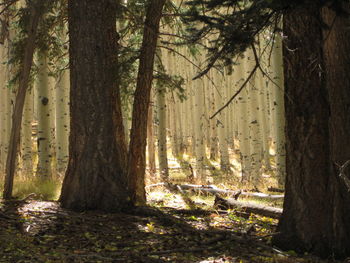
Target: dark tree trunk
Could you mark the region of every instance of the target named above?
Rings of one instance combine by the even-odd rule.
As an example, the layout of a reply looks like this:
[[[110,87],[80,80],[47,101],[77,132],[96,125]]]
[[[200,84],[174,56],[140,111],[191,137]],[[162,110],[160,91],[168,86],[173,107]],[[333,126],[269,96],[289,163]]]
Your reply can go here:
[[[329,125],[330,139],[330,158],[331,162],[330,175],[327,195],[330,203],[330,208],[329,215],[331,215],[332,222],[329,227],[329,243],[332,253],[341,257],[350,256],[350,189],[347,188],[343,180],[339,176],[339,165],[343,165],[348,160],[350,160],[350,61],[350,35],[349,26],[350,20],[348,15],[336,16],[335,12],[325,6],[322,11],[322,19],[327,24],[329,29],[325,28],[323,34],[325,41],[323,45],[327,86],[329,95],[331,117]],[[349,15],[350,9],[349,4],[342,6]],[[350,174],[349,169],[345,171],[348,178]]]
[[[154,59],[159,31],[159,25],[165,0],[151,0],[147,9],[140,58],[140,63],[138,72],[137,83],[134,100],[132,119],[132,124],[129,149],[128,162],[128,175],[129,187],[131,194],[131,199],[134,204],[144,205],[146,203],[145,184],[144,179],[146,162],[145,153],[146,149],[148,109],[149,108],[150,94],[152,86]]]
[[[328,54],[323,52],[323,39],[321,9],[316,1],[286,14],[284,24],[284,33],[287,37],[286,45],[284,49],[285,69],[286,109],[287,172],[284,207],[283,212],[278,228],[279,235],[275,236],[274,243],[287,250],[306,251],[326,257],[332,256],[343,257],[350,254],[350,241],[349,194],[339,180],[333,161],[342,162],[349,158],[349,149],[340,145],[349,141],[349,123],[348,109],[343,108],[350,103],[345,102],[350,98],[349,89],[349,77],[342,81],[343,75],[337,75],[337,64],[331,64],[338,61],[340,49],[345,47],[344,52],[348,51],[348,46],[335,47],[326,44],[326,49],[330,49]],[[349,70],[349,60],[345,53],[344,64],[340,66],[343,73]],[[343,132],[333,130],[338,128],[343,129]],[[328,71],[332,66],[334,73]]]
[[[71,83],[70,102],[71,122],[69,162],[61,193],[60,201],[63,207],[78,210],[98,209],[107,210],[119,210],[130,205],[125,172],[125,144],[123,144],[123,137],[118,136],[122,124],[119,101],[119,94],[116,88],[117,45],[116,30],[116,2],[109,0],[75,0],[69,2],[68,10],[70,45],[70,63]]]

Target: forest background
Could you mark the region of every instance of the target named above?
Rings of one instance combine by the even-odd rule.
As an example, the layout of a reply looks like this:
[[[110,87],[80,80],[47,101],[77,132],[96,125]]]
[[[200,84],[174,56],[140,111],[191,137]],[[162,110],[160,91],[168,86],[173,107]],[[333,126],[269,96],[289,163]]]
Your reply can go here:
[[[202,184],[211,184],[220,175],[242,187],[261,190],[268,184],[285,188],[286,194],[283,214],[275,240],[276,244],[299,251],[310,251],[323,256],[333,255],[344,257],[349,254],[349,208],[348,179],[344,174],[349,156],[346,148],[348,119],[347,112],[347,41],[348,5],[346,1],[300,1],[294,4],[287,4],[282,1],[248,1],[244,4],[236,1],[192,2],[188,5],[162,1],[115,3],[107,0],[95,3],[86,0],[67,3],[63,1],[39,1],[3,1],[2,22],[2,51],[4,62],[1,68],[3,82],[1,112],[1,167],[5,175],[4,198],[11,198],[15,171],[17,185],[26,185],[29,178],[36,187],[57,187],[65,174],[60,201],[64,207],[79,210],[100,209],[110,211],[146,203],[145,180],[146,154],[146,140],[148,131],[148,181],[155,181],[156,166],[160,177],[165,182],[180,173],[168,167],[168,146],[172,151],[173,160],[189,175],[184,179]],[[285,44],[282,61],[282,40]],[[67,32],[67,17],[69,30],[69,44]],[[285,117],[287,122],[285,139]],[[158,147],[155,151],[155,137]]]

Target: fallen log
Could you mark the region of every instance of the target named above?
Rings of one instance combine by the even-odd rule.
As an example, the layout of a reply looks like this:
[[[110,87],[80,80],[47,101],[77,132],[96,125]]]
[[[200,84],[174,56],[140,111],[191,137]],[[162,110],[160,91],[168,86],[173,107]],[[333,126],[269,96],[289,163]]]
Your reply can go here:
[[[251,202],[243,202],[235,201],[237,200],[231,198],[229,199],[225,199],[218,196],[217,195],[214,202],[214,206],[217,208],[225,210],[230,209],[237,208],[242,210],[249,214],[251,213],[260,215],[277,219],[279,219],[282,213],[282,209],[263,205],[256,204]]]
[[[222,194],[229,195],[233,197],[237,200],[238,196],[242,196],[258,198],[272,199],[274,200],[283,199],[285,195],[274,195],[262,193],[255,193],[245,192],[241,190],[227,190],[221,189],[217,187],[214,185],[201,185],[186,184],[182,185],[178,185],[184,190],[191,190],[197,192],[202,192],[214,194]]]
[[[274,195],[262,193],[253,193],[247,192],[243,192],[242,191],[241,196],[253,197],[258,198],[275,199],[283,199],[284,197],[284,195]]]
[[[214,185],[205,185],[185,184],[179,185],[168,183],[169,184],[162,183],[158,183],[160,184],[149,185],[145,187],[149,188],[154,187],[162,185],[166,186],[167,185],[174,188],[175,189],[179,187],[183,190],[188,190],[201,193],[208,193],[216,195],[216,194],[227,195],[228,195],[237,200],[239,196],[246,197],[260,198],[265,199],[280,200],[284,198],[284,194],[278,195],[274,195],[262,193],[257,193],[245,192],[241,190],[229,190],[221,189],[217,187]]]
[[[267,190],[270,192],[277,192],[284,193],[285,190],[280,188],[270,187],[269,186]]]

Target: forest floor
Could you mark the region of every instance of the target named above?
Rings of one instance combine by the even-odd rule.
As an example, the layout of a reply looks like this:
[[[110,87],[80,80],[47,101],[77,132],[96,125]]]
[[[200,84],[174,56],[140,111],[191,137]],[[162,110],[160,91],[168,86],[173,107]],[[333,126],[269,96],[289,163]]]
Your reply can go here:
[[[239,263],[254,262],[274,262],[278,263],[297,262],[336,262],[331,260],[326,261],[306,255],[299,256],[293,251],[283,252],[269,244],[276,227],[277,220],[250,214],[248,218],[239,217],[234,211],[222,212],[211,209],[187,209],[180,196],[162,191],[161,195],[155,192],[149,196],[150,204],[149,208],[138,208],[126,213],[104,213],[95,211],[80,213],[72,212],[61,208],[57,202],[30,200],[0,202],[0,262],[31,262],[163,262],[200,262],[204,263],[235,262]]]

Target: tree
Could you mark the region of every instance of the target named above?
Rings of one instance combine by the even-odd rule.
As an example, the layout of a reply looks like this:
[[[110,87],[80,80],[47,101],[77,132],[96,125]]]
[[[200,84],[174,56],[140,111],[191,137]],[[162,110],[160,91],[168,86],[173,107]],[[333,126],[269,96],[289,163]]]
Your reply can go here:
[[[347,51],[350,46],[349,33],[346,28],[349,20],[348,16],[341,16],[329,8],[310,3],[306,7],[301,7],[292,11],[285,16],[285,34],[289,37],[284,53],[286,63],[285,74],[286,91],[289,97],[286,101],[287,155],[287,170],[286,195],[284,205],[284,212],[278,228],[279,234],[275,239],[275,243],[285,248],[306,251],[310,251],[323,256],[345,257],[350,255],[350,198],[349,191],[339,175],[339,165],[344,164],[350,158],[350,151],[345,146],[349,140],[349,131],[350,121],[347,108],[350,98],[349,89],[350,79],[347,73],[349,69],[350,58]],[[322,27],[318,21],[323,21],[329,27]],[[348,3],[342,7],[349,11]],[[293,52],[287,50],[296,50]]]
[[[38,52],[38,73],[36,86],[37,94],[36,92],[37,97],[36,100],[37,104],[38,126],[37,140],[38,158],[37,170],[36,174],[43,179],[47,179],[52,176],[51,161],[51,153],[50,144],[52,143],[51,128],[50,121],[52,118],[50,111],[50,104],[52,104],[51,100],[50,91],[52,83],[51,78],[49,75],[49,68],[47,54],[46,52]]]
[[[147,141],[147,126],[148,112],[153,76],[153,68],[159,30],[159,25],[165,0],[153,0],[148,3],[144,28],[142,46],[140,52],[140,61],[134,100],[132,118],[132,125],[130,137],[128,160],[128,175],[129,187],[131,194],[132,203],[145,205],[146,199],[144,176],[146,164],[145,154]]]
[[[199,76],[203,74],[220,59],[227,64],[231,64],[230,57],[240,53],[253,43],[255,38],[263,29],[273,25],[278,25],[279,16],[285,12],[284,34],[288,40],[288,48],[284,48],[284,65],[286,93],[286,152],[287,156],[286,171],[286,190],[283,214],[278,228],[279,234],[275,236],[274,242],[283,248],[311,252],[326,257],[332,256],[343,258],[350,255],[350,196],[344,179],[339,176],[339,168],[350,156],[348,147],[344,147],[349,141],[350,120],[348,114],[350,80],[348,75],[350,58],[347,52],[349,47],[349,33],[346,29],[349,21],[349,5],[347,1],[338,0],[330,1],[295,1],[290,4],[285,1],[252,1],[245,7],[237,6],[236,13],[234,6],[240,4],[236,1],[207,1],[196,0],[191,3],[195,5],[202,4],[210,10],[218,9],[223,4],[231,7],[233,11],[219,16],[213,12],[203,15],[194,9],[191,13],[191,21],[198,20],[204,23],[203,28],[193,30],[194,40],[202,37],[212,30],[220,31],[206,69]],[[275,27],[276,32],[281,31]]]
[[[104,0],[97,1],[91,0],[69,1],[68,8],[69,30],[70,41],[69,46],[71,82],[70,99],[71,129],[69,144],[69,161],[61,192],[60,201],[63,207],[78,210],[96,209],[109,210],[120,210],[130,205],[125,169],[126,157],[126,150],[122,121],[119,92],[116,88],[117,80],[116,76],[117,56],[116,16],[117,10],[116,1]]]
[[[29,7],[29,20],[28,27],[25,29],[27,36],[24,41],[24,52],[21,61],[19,76],[18,92],[17,90],[15,105],[12,117],[12,123],[9,146],[6,164],[6,170],[3,197],[5,199],[9,199],[12,197],[13,183],[15,171],[17,154],[19,145],[22,117],[25,100],[25,98],[29,83],[29,78],[33,60],[33,56],[36,45],[35,41],[37,33],[38,26],[45,8],[45,1],[41,0],[38,0],[31,3]]]

